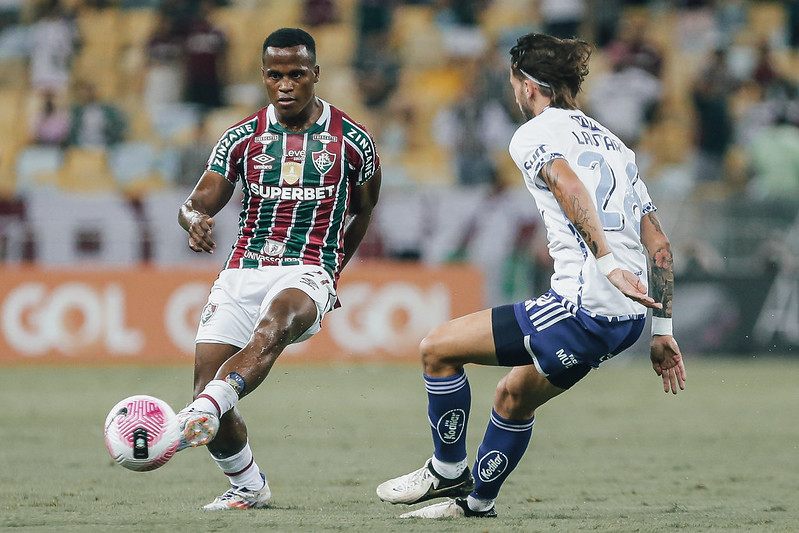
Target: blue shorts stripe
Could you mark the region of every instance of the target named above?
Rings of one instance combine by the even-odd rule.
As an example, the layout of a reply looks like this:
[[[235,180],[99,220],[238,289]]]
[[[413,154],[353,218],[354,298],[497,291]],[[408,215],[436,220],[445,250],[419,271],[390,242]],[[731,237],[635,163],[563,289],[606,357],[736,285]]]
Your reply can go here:
[[[597,368],[601,362],[610,358],[632,345],[640,336],[644,323],[644,317],[614,317],[592,316],[551,290],[539,298],[492,309],[492,319],[495,347],[500,366],[517,366],[534,364],[539,372],[558,387],[568,388],[585,376],[591,368]]]

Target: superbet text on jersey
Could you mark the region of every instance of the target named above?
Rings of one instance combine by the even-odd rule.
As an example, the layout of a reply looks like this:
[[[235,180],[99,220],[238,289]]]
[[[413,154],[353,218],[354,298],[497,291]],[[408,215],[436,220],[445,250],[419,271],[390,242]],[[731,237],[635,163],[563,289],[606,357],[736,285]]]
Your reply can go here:
[[[379,166],[379,158],[372,138],[364,128],[329,103],[322,101],[323,111],[318,121],[308,130],[298,133],[288,131],[278,123],[273,106],[266,107],[227,130],[215,146],[208,161],[207,169],[222,174],[232,185],[241,180],[244,195],[237,240],[224,268],[255,268],[259,266],[309,264],[322,266],[337,280],[343,254],[344,219],[352,187],[361,185],[371,178]]]

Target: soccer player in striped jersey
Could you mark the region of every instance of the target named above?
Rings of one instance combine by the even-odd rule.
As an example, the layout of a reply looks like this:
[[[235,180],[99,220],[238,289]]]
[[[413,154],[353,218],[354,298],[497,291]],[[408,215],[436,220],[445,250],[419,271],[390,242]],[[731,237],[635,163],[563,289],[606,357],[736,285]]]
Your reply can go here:
[[[666,392],[676,393],[685,387],[685,367],[671,328],[673,281],[671,246],[655,214],[655,208],[636,167],[634,154],[610,131],[577,109],[576,98],[587,72],[591,48],[585,41],[528,33],[511,50],[510,80],[518,105],[528,120],[511,139],[509,150],[544,221],[554,266],[551,289],[540,297],[471,314],[436,327],[420,344],[434,447],[434,455],[421,469],[380,484],[376,494],[386,502],[412,504],[439,497],[452,498],[405,514],[402,518],[496,517],[495,502],[501,486],[525,452],[532,434],[536,408],[566,391],[603,362],[631,346],[642,333],[647,307],[654,309],[650,358]],[[467,461],[466,430],[470,409],[470,388],[463,366],[468,363],[513,367],[498,385],[491,416],[471,472]]]
[[[242,509],[268,506],[272,493],[252,454],[244,421],[235,405],[260,385],[286,346],[306,339],[320,330],[322,317],[336,304],[336,284],[340,272],[354,254],[367,229],[379,192],[381,180],[380,160],[372,137],[364,128],[340,110],[315,95],[315,86],[320,74],[313,37],[299,28],[282,28],[267,36],[262,47],[263,79],[271,104],[225,131],[211,153],[205,172],[179,211],[179,224],[187,230],[192,251],[214,253],[214,217],[230,199],[239,182],[243,193],[238,238],[210,292],[196,335],[194,386],[194,401],[177,415],[183,429],[181,448],[206,444],[212,456],[229,480],[232,488],[203,508],[210,510]]]

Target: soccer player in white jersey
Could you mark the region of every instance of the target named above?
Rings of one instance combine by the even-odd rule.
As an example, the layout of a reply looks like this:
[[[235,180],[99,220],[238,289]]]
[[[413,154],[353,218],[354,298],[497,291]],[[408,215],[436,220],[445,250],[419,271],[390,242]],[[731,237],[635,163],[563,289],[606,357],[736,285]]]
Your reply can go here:
[[[543,218],[554,263],[551,290],[540,297],[467,315],[434,328],[420,345],[435,453],[421,469],[383,483],[376,489],[380,499],[392,503],[412,504],[443,496],[451,499],[404,514],[402,518],[496,517],[495,502],[501,486],[525,452],[532,434],[536,408],[572,387],[598,365],[634,344],[643,330],[647,306],[654,309],[650,359],[667,393],[684,389],[686,372],[671,326],[673,278],[671,246],[655,214],[655,208],[637,171],[634,154],[611,132],[576,108],[576,98],[587,72],[591,48],[585,41],[528,33],[511,50],[510,80],[519,106],[528,120],[513,136],[509,149]],[[463,366],[467,363],[513,367],[498,385],[491,416],[471,472],[467,461],[466,430],[470,409],[470,388]]]
[[[263,79],[271,104],[225,131],[211,153],[205,172],[179,211],[179,222],[189,235],[189,247],[198,252],[214,253],[214,217],[230,199],[239,181],[244,194],[238,238],[210,292],[195,339],[194,401],[177,415],[184,433],[180,448],[207,444],[210,454],[230,480],[231,488],[203,508],[209,510],[243,509],[268,506],[272,491],[253,456],[244,421],[236,407],[239,400],[259,387],[286,346],[306,339],[320,330],[322,317],[336,304],[336,284],[340,271],[354,254],[367,229],[379,192],[381,180],[380,162],[372,138],[362,126],[335,107],[314,95],[320,72],[313,38],[303,30],[285,27],[270,34],[262,44]]]

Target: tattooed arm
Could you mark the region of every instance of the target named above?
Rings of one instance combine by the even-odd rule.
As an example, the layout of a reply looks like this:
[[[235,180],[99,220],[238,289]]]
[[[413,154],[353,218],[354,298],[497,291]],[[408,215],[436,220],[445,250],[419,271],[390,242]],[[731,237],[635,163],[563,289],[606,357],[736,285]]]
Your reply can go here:
[[[641,219],[641,239],[649,255],[650,277],[650,290],[655,301],[662,304],[662,308],[653,310],[653,321],[660,320],[669,322],[669,332],[657,331],[654,327],[650,348],[650,356],[654,371],[662,378],[665,392],[676,393],[685,388],[686,373],[683,360],[678,346],[670,330],[670,322],[672,315],[672,302],[674,285],[673,260],[669,239],[665,234],[655,212],[650,212]]]
[[[603,258],[612,252],[606,238],[599,216],[588,191],[565,160],[558,158],[550,161],[541,169],[540,174],[557,201],[566,216],[572,223],[596,258]],[[626,270],[616,268],[607,274],[609,281],[628,297],[648,307],[660,307],[659,303],[646,294],[646,288],[636,275]]]

